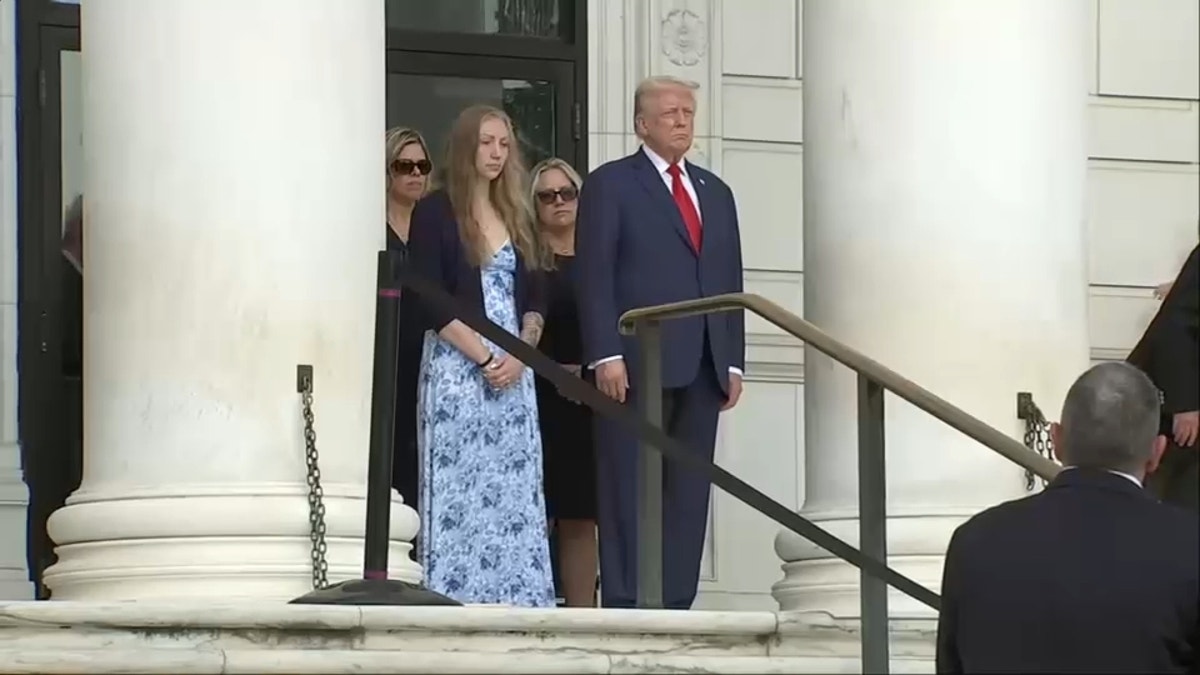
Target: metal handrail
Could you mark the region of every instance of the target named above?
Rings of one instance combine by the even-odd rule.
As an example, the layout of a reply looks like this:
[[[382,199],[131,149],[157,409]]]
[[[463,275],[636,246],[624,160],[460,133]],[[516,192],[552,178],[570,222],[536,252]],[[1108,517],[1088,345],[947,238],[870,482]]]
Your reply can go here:
[[[625,335],[634,335],[637,324],[648,321],[657,322],[693,316],[740,310],[750,311],[858,373],[865,375],[896,395],[1002,456],[1045,480],[1052,480],[1063,467],[1030,450],[1021,443],[883,365],[839,341],[811,323],[760,295],[748,293],[733,293],[634,309],[626,312],[620,318],[620,332]]]
[[[665,321],[720,312],[749,310],[856,372],[858,377],[857,432],[859,555],[888,564],[886,497],[884,391],[889,391],[1041,478],[1052,479],[1061,467],[1001,432],[827,334],[819,328],[774,303],[756,294],[735,293],[635,309],[622,314],[618,328],[623,335],[638,335],[642,360],[639,382],[641,408],[648,423],[663,428],[661,325]],[[662,456],[644,439],[638,476],[638,606],[662,607],[663,551]],[[887,582],[880,573],[859,564],[861,624],[862,672],[887,674],[889,668],[889,619]],[[844,553],[830,552],[847,561]]]

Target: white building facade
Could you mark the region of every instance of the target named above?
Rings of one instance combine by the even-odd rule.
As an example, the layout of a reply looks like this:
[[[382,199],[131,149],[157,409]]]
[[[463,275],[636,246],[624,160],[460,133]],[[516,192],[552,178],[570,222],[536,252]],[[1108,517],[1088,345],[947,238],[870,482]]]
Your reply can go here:
[[[1156,308],[1150,289],[1172,277],[1200,234],[1200,4],[1195,0],[770,0],[600,0],[526,3],[541,10],[497,19],[498,0],[461,0],[462,13],[417,17],[412,3],[346,2],[341,22],[312,0],[254,0],[194,28],[230,46],[177,61],[224,82],[207,95],[192,81],[139,60],[136,46],[153,42],[138,22],[200,16],[174,0],[135,12],[136,0],[98,0],[95,11],[44,0],[0,1],[0,534],[0,598],[30,598],[24,551],[26,494],[18,446],[49,421],[18,396],[38,391],[37,315],[54,311],[30,269],[56,259],[52,235],[69,203],[85,189],[115,195],[86,244],[105,287],[86,296],[117,318],[122,297],[150,304],[157,280],[189,264],[185,252],[170,252],[170,235],[190,236],[185,221],[160,222],[129,210],[139,190],[119,185],[122,118],[153,124],[155,105],[122,77],[154,78],[166,98],[216,115],[218,94],[254,115],[276,115],[285,134],[251,143],[260,126],[231,121],[227,138],[181,135],[170,117],[156,123],[174,159],[124,152],[139,162],[163,161],[164,190],[185,191],[213,146],[244,147],[238,179],[273,174],[297,183],[329,166],[357,167],[337,180],[349,191],[380,178],[362,159],[382,155],[353,137],[316,139],[310,121],[289,120],[281,96],[356,100],[351,111],[330,105],[329,117],[379,127],[411,123],[438,141],[458,108],[481,99],[506,106],[527,130],[530,148],[589,168],[634,151],[631,95],[638,80],[653,73],[678,75],[701,83],[694,160],[726,179],[739,201],[748,291],[772,299],[1005,432],[1020,435],[1015,394],[1029,390],[1052,418],[1067,384],[1087,362],[1125,357]],[[108,578],[116,567],[145,591],[130,559],[167,568],[196,562],[198,579],[229,573],[203,559],[258,560],[290,598],[288,579],[307,574],[303,449],[295,423],[275,440],[253,437],[263,420],[280,411],[248,411],[262,395],[291,406],[296,392],[227,391],[220,400],[235,410],[209,416],[153,375],[164,372],[212,389],[245,383],[245,362],[181,364],[146,347],[183,339],[179,328],[146,327],[143,335],[127,334],[137,315],[116,326],[92,316],[87,354],[106,358],[88,371],[109,388],[85,393],[89,411],[84,487],[107,511],[80,509],[60,527],[78,542],[94,541],[101,523],[113,529],[105,547],[81,547],[61,576],[75,597],[122,599],[134,592]],[[747,389],[741,406],[723,419],[716,458],[724,468],[853,542],[855,499],[851,380],[763,321],[748,319]],[[892,565],[934,587],[948,530],[972,511],[1025,492],[1022,472],[899,408],[888,416]],[[700,606],[729,609],[828,608],[852,615],[856,573],[787,535],[770,520],[719,491],[712,506]],[[328,444],[365,450],[371,317],[350,310],[370,307],[371,272],[335,277],[327,269],[382,244],[382,200],[363,198],[344,216],[373,228],[338,237],[305,233],[299,238],[326,257],[301,261],[312,274],[264,273],[243,280],[248,297],[272,284],[311,284],[324,302],[351,308],[342,320],[360,327],[343,345],[321,345],[330,363],[318,368],[318,407]],[[361,529],[362,455],[330,448],[331,526],[346,543],[331,548],[331,568],[343,577],[355,573],[355,527]],[[240,213],[200,196],[182,202],[212,222],[227,222],[230,258],[249,261],[264,241],[320,225],[343,201],[306,213],[260,214],[257,239],[232,226]],[[305,337],[279,337],[249,351],[282,370],[317,348]],[[141,288],[112,277],[141,228],[156,229],[157,254],[137,257]],[[180,508],[179,496],[209,529],[150,531],[146,513]],[[257,97],[253,63],[312,84]],[[156,387],[162,424],[128,422],[146,388]],[[201,431],[234,439],[205,456],[187,435]],[[399,505],[392,526],[400,554],[415,525]],[[192,545],[122,548],[119,541],[190,538]],[[275,316],[264,319],[266,335],[307,319]],[[433,29],[499,37],[441,42]],[[289,30],[323,35],[310,50],[291,41]],[[505,31],[555,37],[551,46],[526,44]],[[83,87],[83,73],[98,73],[111,88]],[[165,490],[185,478],[205,490]],[[344,77],[324,76],[333,61]]]

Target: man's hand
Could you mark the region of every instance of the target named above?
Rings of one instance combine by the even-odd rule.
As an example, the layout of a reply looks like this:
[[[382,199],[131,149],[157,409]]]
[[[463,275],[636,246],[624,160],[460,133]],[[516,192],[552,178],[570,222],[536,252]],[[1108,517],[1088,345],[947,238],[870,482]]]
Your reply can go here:
[[[727,411],[736,406],[740,399],[743,389],[743,377],[739,374],[731,372],[729,375],[729,386],[728,399],[721,409],[722,412]]]
[[[1200,411],[1183,412],[1176,413],[1173,418],[1173,436],[1176,444],[1181,447],[1191,447],[1195,444],[1200,433]]]
[[[620,403],[624,403],[629,386],[626,367],[623,359],[616,359],[601,364],[595,368],[597,388],[606,395]]]

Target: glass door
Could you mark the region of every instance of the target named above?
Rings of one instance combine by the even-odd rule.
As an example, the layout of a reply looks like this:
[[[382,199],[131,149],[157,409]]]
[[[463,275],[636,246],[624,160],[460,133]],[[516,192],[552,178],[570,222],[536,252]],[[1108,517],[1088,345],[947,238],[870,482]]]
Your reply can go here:
[[[430,146],[436,164],[440,165],[449,131],[458,113],[473,104],[488,104],[505,110],[513,119],[524,158],[529,165],[551,156],[562,158],[578,167],[583,159],[580,154],[579,104],[575,101],[574,70],[571,62],[393,51],[387,57],[387,121],[389,127],[400,125],[415,128],[423,134]]]

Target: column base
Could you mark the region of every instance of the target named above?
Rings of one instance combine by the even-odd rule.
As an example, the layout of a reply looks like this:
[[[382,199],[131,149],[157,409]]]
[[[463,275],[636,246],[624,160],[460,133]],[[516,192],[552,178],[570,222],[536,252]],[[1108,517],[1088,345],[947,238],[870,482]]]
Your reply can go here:
[[[57,543],[57,563],[45,571],[44,579],[55,600],[93,601],[214,598],[289,601],[312,590],[312,566],[307,487],[300,483],[239,486],[181,486],[164,489],[82,489],[71,496],[66,506],[50,516],[50,534]],[[330,583],[362,577],[365,497],[361,487],[334,484],[324,486],[328,579]],[[413,583],[420,583],[423,571],[411,558],[411,542],[418,530],[417,514],[395,497],[392,505],[389,577]]]
[[[29,600],[34,598],[34,585],[29,579],[28,560],[27,524],[29,503],[28,492],[19,468],[3,467],[0,471],[0,535],[7,544],[0,553],[0,600]],[[0,457],[9,452],[16,462],[18,454],[17,446],[0,444]]]
[[[859,570],[789,530],[783,530],[776,537],[775,550],[783,562],[784,578],[772,586],[772,594],[782,611],[821,611],[840,619],[860,619]],[[952,533],[961,523],[984,507],[978,509],[926,509],[911,513],[893,510],[887,520],[889,557],[888,564],[898,572],[934,591],[939,591],[946,546]],[[806,517],[831,534],[856,547],[859,542],[857,512],[847,510],[806,512]],[[892,618],[923,619],[937,616],[934,610],[892,588],[889,594],[889,610]]]

